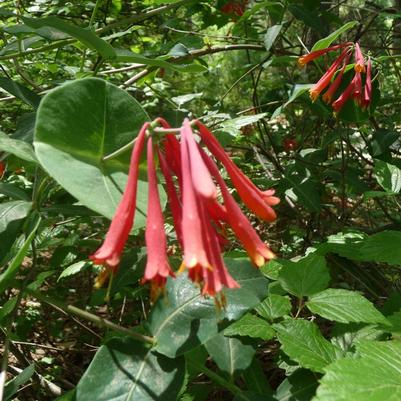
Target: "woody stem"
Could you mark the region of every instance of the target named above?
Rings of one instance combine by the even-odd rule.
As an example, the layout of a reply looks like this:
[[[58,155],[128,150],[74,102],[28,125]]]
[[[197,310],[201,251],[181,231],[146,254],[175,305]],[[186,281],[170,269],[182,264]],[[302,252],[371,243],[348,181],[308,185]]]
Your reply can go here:
[[[155,339],[152,337],[146,336],[135,332],[127,328],[114,323],[75,306],[66,304],[54,298],[43,295],[41,292],[26,288],[25,291],[40,301],[48,304],[57,309],[60,309],[66,313],[75,315],[81,318],[91,322],[102,328],[107,328],[126,335],[139,341],[151,344],[155,344]]]

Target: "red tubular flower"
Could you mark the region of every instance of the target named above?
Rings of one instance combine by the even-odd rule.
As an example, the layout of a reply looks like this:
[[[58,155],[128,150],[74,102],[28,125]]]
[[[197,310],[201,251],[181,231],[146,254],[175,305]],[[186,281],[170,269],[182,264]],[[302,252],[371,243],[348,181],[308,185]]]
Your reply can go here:
[[[203,153],[205,161],[209,169],[219,184],[223,197],[225,206],[227,210],[228,222],[239,240],[241,241],[252,261],[257,267],[261,267],[269,260],[275,258],[274,254],[262,241],[254,229],[249,221],[235,201],[229,192],[227,187],[219,172],[217,167],[213,160],[209,158]]]
[[[164,156],[159,149],[158,154],[160,165],[164,178],[165,178],[167,194],[171,210],[178,241],[182,247],[183,246],[182,231],[182,208],[175,188],[173,180],[170,173],[168,165]]]
[[[220,292],[224,286],[228,288],[238,288],[239,286],[237,282],[231,277],[224,263],[222,256],[218,238],[208,218],[206,211],[202,205],[200,208],[202,219],[202,231],[206,248],[212,265],[212,269],[203,269],[203,285],[202,294],[206,294],[211,296],[215,296],[217,292]]]
[[[198,206],[199,200],[199,196],[195,190],[192,180],[191,166],[189,153],[186,139],[187,131],[183,126],[181,133],[181,148],[182,184],[182,207],[183,211],[182,218],[182,232],[183,242],[184,264],[189,269],[199,265],[204,268],[210,268],[210,263],[208,259],[203,240],[202,233],[200,229],[201,223]]]
[[[323,94],[323,101],[328,104],[332,104],[332,99],[340,85],[342,80],[345,69],[347,64],[345,63],[343,67],[334,80],[331,84],[327,91]]]
[[[312,101],[316,101],[317,98],[320,94],[330,83],[335,73],[344,59],[348,53],[348,48],[343,50],[339,57],[335,60],[326,72],[314,86],[309,90]]]
[[[183,125],[181,132],[183,136],[182,141],[186,142],[188,148],[191,174],[193,186],[199,195],[209,199],[215,199],[217,196],[217,191],[209,172],[203,161],[193,135],[191,127],[188,119],[185,119]]]
[[[6,169],[6,166],[4,162],[2,161],[0,161],[0,178],[2,178],[4,173]]]
[[[356,72],[354,78],[353,77],[354,86],[354,90],[352,96],[358,103],[359,105],[362,94],[362,81],[361,74],[358,72]]]
[[[147,144],[148,181],[148,198],[147,219],[145,237],[147,252],[147,262],[143,279],[143,282],[152,281],[151,288],[152,300],[157,297],[159,289],[164,286],[168,276],[175,276],[169,265],[167,253],[167,245],[164,227],[164,223],[159,194],[157,186],[157,180],[154,162],[153,145],[152,138],[149,136]]]
[[[371,60],[369,57],[367,64],[366,80],[364,90],[362,102],[362,107],[366,109],[369,105],[371,101],[372,91],[371,70]]]
[[[206,145],[210,151],[225,167],[239,195],[246,206],[262,219],[268,221],[273,221],[276,219],[276,215],[273,209],[268,205],[273,205],[279,203],[279,198],[269,195],[257,188],[248,177],[244,175],[240,169],[235,165],[213,135],[203,124],[198,121],[196,121],[200,134],[202,140]]]
[[[151,124],[145,123],[142,127],[138,135],[132,152],[129,171],[127,184],[121,200],[118,206],[102,246],[90,257],[96,264],[103,264],[115,271],[120,261],[122,251],[127,240],[134,221],[136,205],[136,199],[138,175],[140,156],[144,146],[146,131]]]
[[[352,95],[354,93],[355,85],[354,79],[353,79],[344,91],[332,104],[333,109],[336,113],[340,112],[345,103]]]
[[[240,1],[236,0],[238,1],[229,1],[219,10],[222,12],[226,14],[234,14],[240,17],[242,16],[245,10],[246,5],[249,1]]]
[[[327,48],[314,51],[302,56],[298,58],[298,63],[302,66],[319,57],[329,52],[340,49],[341,48],[350,46],[353,42],[348,42],[341,44],[332,46]]]
[[[362,53],[358,42],[356,42],[355,45],[355,63],[354,68],[357,73],[364,73],[365,71],[365,63],[364,58]]]

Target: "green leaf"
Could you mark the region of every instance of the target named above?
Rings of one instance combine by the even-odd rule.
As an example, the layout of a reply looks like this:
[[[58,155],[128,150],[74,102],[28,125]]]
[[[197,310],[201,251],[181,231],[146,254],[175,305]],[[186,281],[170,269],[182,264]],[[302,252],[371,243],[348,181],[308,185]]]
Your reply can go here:
[[[23,260],[27,253],[32,242],[34,238],[41,221],[41,217],[37,217],[36,223],[31,231],[22,245],[19,249],[16,255],[10,264],[0,276],[0,294],[4,292],[4,291],[8,286],[11,280],[13,280],[16,275],[17,274]]]
[[[257,270],[251,264],[247,259],[230,259],[226,258],[225,262],[231,274],[242,288],[225,291],[227,303],[224,311],[217,311],[213,299],[204,297],[200,293],[199,288],[190,282],[185,273],[173,280],[169,279],[166,286],[168,297],[168,303],[163,299],[159,299],[154,306],[150,315],[149,322],[151,331],[157,340],[156,351],[171,357],[181,354],[205,342],[218,333],[218,322],[225,318],[229,320],[236,320],[260,303],[267,295],[267,279]]]
[[[235,395],[233,401],[276,401],[272,396],[264,394],[260,394],[253,391],[244,391],[246,392],[241,392]]]
[[[28,201],[30,200],[30,198],[26,193],[26,192],[15,185],[14,184],[4,183],[0,182],[0,193],[8,197],[21,200]]]
[[[31,145],[24,141],[10,138],[8,135],[0,131],[0,151],[2,151],[13,154],[21,159],[31,162],[37,162],[37,160],[33,149]]]
[[[44,38],[52,41],[65,39],[70,37],[70,35],[64,33],[54,28],[46,26],[38,29],[35,29],[24,24],[19,24],[15,25],[9,26],[3,28],[4,31],[12,35],[19,36],[19,35],[30,34],[34,33]]]
[[[388,328],[386,326],[386,330],[390,331],[392,333],[397,333],[399,336],[401,333],[401,310],[399,310],[388,317],[387,320],[390,322],[391,326],[392,327]]]
[[[315,84],[297,84],[292,87],[289,98],[286,103],[276,109],[273,113],[271,117],[271,119],[275,119],[278,115],[282,113],[283,109],[296,100],[296,99],[304,94],[310,90],[314,85]]]
[[[24,220],[28,215],[32,206],[31,202],[23,201],[13,201],[0,204],[0,260],[4,258],[9,251],[17,236]]]
[[[269,320],[273,321],[273,320],[290,314],[292,306],[290,300],[288,296],[283,296],[275,294],[270,294],[262,303],[255,308],[256,312],[261,316]]]
[[[375,166],[374,171],[377,181],[382,188],[388,192],[395,194],[400,192],[401,188],[401,170],[394,165],[385,162],[380,160],[375,160]]]
[[[386,319],[373,305],[373,304],[357,292],[341,289],[333,289],[331,288],[311,296],[306,304],[308,308],[311,312],[319,315],[329,320],[332,320],[344,323],[356,322],[373,323],[382,323],[386,324]]]
[[[286,174],[285,178],[292,187],[286,191],[286,195],[290,197],[293,201],[298,202],[307,209],[312,212],[318,212],[321,210],[321,206],[319,188],[319,183],[311,178],[306,178],[301,176],[297,174]]]
[[[16,297],[14,297],[9,299],[1,306],[0,311],[0,323],[2,319],[3,319],[13,311],[17,303],[18,298]]]
[[[83,270],[89,265],[88,261],[79,261],[69,266],[65,269],[63,271],[60,275],[57,280],[58,281],[63,278],[71,276],[79,273]]]
[[[251,314],[246,314],[240,319],[232,324],[224,330],[224,336],[248,336],[254,338],[259,338],[263,340],[268,340],[274,337],[275,333],[274,329],[264,320],[257,317]]]
[[[122,50],[117,50],[117,61],[120,62],[138,63],[152,66],[157,67],[165,68],[174,70],[174,71],[191,73],[202,72],[206,71],[208,69],[202,65],[197,63],[181,64],[177,64],[166,61],[162,59],[151,59],[141,55],[137,54],[124,49],[120,49]]]
[[[115,58],[116,54],[114,48],[107,42],[100,38],[91,30],[82,28],[72,24],[68,23],[61,19],[53,16],[42,18],[33,18],[21,17],[25,24],[36,29],[44,27],[52,27],[73,37],[82,43],[86,46],[99,52],[100,55],[105,58]]]
[[[141,127],[149,118],[138,103],[129,94],[102,80],[89,78],[66,84],[54,90],[45,96],[38,111],[34,145],[37,156],[44,169],[62,186],[85,206],[107,217],[112,218],[125,188],[131,151],[121,154],[117,157],[103,161],[103,157],[112,153],[133,140]],[[135,227],[144,226],[147,203],[147,185],[141,178],[138,183],[137,208],[135,219]]]
[[[317,41],[313,47],[312,47],[311,51],[313,51],[327,48],[328,47],[343,33],[350,29],[351,29],[359,23],[358,21],[350,21],[345,24],[341,27],[326,37]]]
[[[298,369],[284,380],[279,386],[276,391],[275,396],[276,401],[310,401],[314,395],[316,391],[318,384],[315,374],[307,370],[302,369]]]
[[[350,352],[355,353],[355,344],[362,340],[379,340],[388,336],[375,324],[367,325],[364,323],[354,323],[348,324],[340,323],[336,323],[331,333],[332,336],[331,341],[332,343],[342,349],[345,353]],[[391,331],[387,324],[386,331]]]
[[[268,379],[263,369],[262,363],[259,359],[255,357],[250,365],[242,374],[247,389],[251,389],[256,393],[266,396],[265,401],[268,401],[270,396],[272,395],[272,390],[268,381]]]
[[[264,44],[267,52],[268,51],[269,51],[273,45],[282,28],[282,25],[273,25],[267,29],[267,31],[264,37]]]
[[[301,319],[289,319],[281,323],[273,326],[277,332],[277,336],[282,346],[282,350],[292,359],[297,362],[303,367],[318,372],[323,372],[324,367],[337,359],[336,354],[341,351],[322,336],[318,326],[315,323]]]
[[[227,337],[222,334],[218,334],[205,343],[205,347],[212,358],[219,368],[219,369],[228,374],[232,377],[239,372],[244,370],[250,366],[256,351],[253,346],[244,343],[240,339]]]
[[[362,233],[339,233],[328,238],[328,242],[318,246],[317,252],[320,254],[325,254],[328,252],[332,252],[352,260],[361,261],[371,261],[387,263],[393,265],[401,266],[401,249],[399,245],[401,242],[401,231],[386,230],[370,236]]]
[[[357,346],[361,358],[347,358],[339,360],[324,369],[326,373],[320,381],[316,397],[311,401],[399,401],[401,397],[401,343],[394,341],[383,342],[369,341],[360,341]]]
[[[143,345],[129,338],[115,338],[99,349],[77,386],[76,393],[76,401],[86,401],[90,400],[103,401],[117,400],[128,401],[171,401],[176,399],[183,384],[185,371],[184,358],[170,359],[154,352]]]
[[[32,364],[27,367],[20,373],[14,378],[5,384],[3,397],[3,401],[6,401],[11,399],[14,394],[16,394],[20,387],[24,385],[33,375],[35,372],[35,366],[36,365]]]
[[[325,289],[330,281],[330,277],[325,258],[322,256],[313,253],[295,262],[282,260],[281,262],[283,266],[279,273],[279,282],[284,289],[290,293],[300,298],[306,296],[312,295]]]
[[[0,77],[0,86],[9,93],[14,96],[18,98],[26,103],[36,109],[38,107],[41,100],[41,97],[34,92],[22,85],[8,78],[4,77]]]

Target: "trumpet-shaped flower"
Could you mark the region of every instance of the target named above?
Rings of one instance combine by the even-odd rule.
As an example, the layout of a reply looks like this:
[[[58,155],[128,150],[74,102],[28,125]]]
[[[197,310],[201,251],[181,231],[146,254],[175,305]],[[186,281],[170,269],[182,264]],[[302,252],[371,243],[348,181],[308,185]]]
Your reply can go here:
[[[298,58],[298,63],[302,66],[319,57],[329,52],[337,50],[344,47],[348,47],[353,43],[351,42],[348,42],[341,44],[314,51],[311,52]]]
[[[312,101],[316,101],[321,92],[329,85],[335,73],[340,66],[344,59],[348,53],[348,48],[343,50],[339,57],[335,60],[326,72],[314,86],[310,90],[310,96]]]
[[[239,195],[246,206],[262,219],[268,221],[273,221],[276,219],[276,215],[274,211],[270,206],[278,203],[279,199],[271,195],[267,195],[255,186],[249,178],[245,176],[242,172],[229,157],[213,135],[204,125],[197,121],[196,123],[198,127],[201,138],[215,158],[223,164],[227,171]]]
[[[160,288],[164,286],[168,276],[175,276],[170,266],[167,255],[167,247],[166,236],[164,228],[164,221],[162,212],[157,184],[156,172],[154,162],[153,142],[150,136],[147,143],[148,182],[148,198],[147,219],[145,237],[147,252],[147,262],[143,279],[143,282],[151,281],[152,285],[152,298],[155,299]]]
[[[363,55],[358,42],[356,42],[355,45],[355,63],[354,68],[357,73],[364,73],[365,71],[365,63]]]
[[[97,264],[103,264],[114,270],[118,267],[123,249],[128,237],[133,224],[136,206],[136,202],[137,186],[140,158],[145,142],[146,131],[151,124],[145,122],[138,135],[132,152],[128,178],[125,190],[113,218],[105,239],[102,245],[90,258]]]

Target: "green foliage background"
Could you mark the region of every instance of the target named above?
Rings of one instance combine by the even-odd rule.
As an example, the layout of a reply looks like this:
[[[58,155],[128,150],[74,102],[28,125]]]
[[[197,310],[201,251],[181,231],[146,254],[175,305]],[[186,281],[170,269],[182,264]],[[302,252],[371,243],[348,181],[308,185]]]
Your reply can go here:
[[[0,335],[3,341],[0,383],[4,400],[143,401],[266,400],[285,401],[401,401],[401,297],[400,293],[401,239],[400,84],[401,16],[399,0],[362,1],[268,0],[235,1],[245,8],[242,16],[222,12],[226,0],[137,1],[119,0],[75,1],[48,0],[0,2],[0,159],[5,169],[0,182]],[[147,257],[144,245],[144,213],[137,223],[119,270],[108,288],[95,288],[92,283],[101,270],[87,259],[102,241],[125,181],[128,165],[127,153],[102,165],[98,158],[133,140],[143,121],[161,116],[178,128],[185,116],[202,119],[237,163],[260,188],[274,188],[281,199],[275,223],[268,225],[249,215],[260,235],[279,257],[256,271],[249,263],[235,238],[225,256],[230,272],[242,288],[226,291],[227,308],[217,311],[212,299],[202,297],[183,275],[167,284],[167,295],[151,306],[147,288],[139,283]],[[365,55],[372,57],[374,86],[372,106],[363,113],[350,101],[337,117],[321,100],[311,103],[307,91],[329,65],[330,55],[300,69],[296,58],[318,45],[358,40]],[[142,167],[139,205],[146,211],[146,170]],[[103,130],[110,146],[103,155],[98,134]],[[176,247],[169,214],[166,223],[170,246]],[[104,114],[113,130],[105,130],[99,122]],[[171,263],[179,267],[182,255],[175,251]]]

